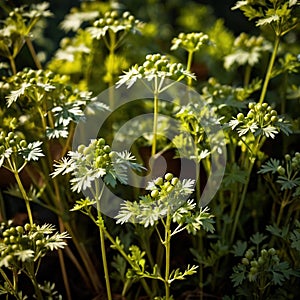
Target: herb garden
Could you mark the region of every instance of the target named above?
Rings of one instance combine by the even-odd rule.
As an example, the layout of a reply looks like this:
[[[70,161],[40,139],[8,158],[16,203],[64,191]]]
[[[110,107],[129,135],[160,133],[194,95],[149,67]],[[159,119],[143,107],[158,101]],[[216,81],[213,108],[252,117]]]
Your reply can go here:
[[[0,5],[0,256],[0,299],[13,299],[169,300],[216,299],[298,299],[300,295],[300,104],[300,0],[193,1],[80,1],[50,2],[1,0]]]

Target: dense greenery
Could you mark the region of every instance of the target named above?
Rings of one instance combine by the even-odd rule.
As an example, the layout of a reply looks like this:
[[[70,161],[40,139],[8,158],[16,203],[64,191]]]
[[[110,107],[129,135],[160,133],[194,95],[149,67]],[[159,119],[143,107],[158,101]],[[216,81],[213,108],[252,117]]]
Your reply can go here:
[[[299,40],[300,0],[282,0],[208,1],[143,1],[143,5],[129,1],[82,1],[75,3],[67,0],[63,8],[58,2],[4,1],[0,2],[0,117],[0,218],[0,295],[7,299],[148,299],[299,299],[300,228],[299,211],[300,189],[299,108],[300,86],[300,47]],[[77,143],[78,128],[92,115],[109,116],[93,138],[86,143]],[[145,90],[147,97],[119,105],[120,94],[131,89]],[[118,151],[114,148],[115,140],[123,144],[131,138],[133,143],[129,149]],[[167,166],[163,174],[159,173],[162,157]],[[130,128],[117,132],[127,121],[131,121]],[[187,165],[188,173],[182,179],[183,165]],[[54,260],[55,272],[46,271]],[[113,217],[106,207],[117,209]],[[151,118],[135,119],[140,115],[151,115]],[[114,205],[119,198],[125,200],[119,205]],[[166,94],[172,101],[162,101]],[[208,185],[212,173],[214,184]]]

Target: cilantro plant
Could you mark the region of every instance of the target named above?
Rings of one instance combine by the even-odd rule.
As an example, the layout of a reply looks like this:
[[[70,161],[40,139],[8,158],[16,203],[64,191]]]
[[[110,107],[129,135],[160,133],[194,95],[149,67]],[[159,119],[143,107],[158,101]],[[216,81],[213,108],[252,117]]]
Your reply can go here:
[[[19,300],[27,299],[27,295],[19,289],[19,276],[24,273],[30,280],[31,284],[33,285],[35,298],[41,300],[46,296],[53,297],[56,299],[62,299],[53,288],[55,287],[48,283],[40,284],[37,279],[37,274],[43,257],[44,257],[51,251],[62,249],[67,245],[65,239],[70,237],[66,232],[60,233],[55,231],[54,225],[46,224],[41,226],[27,223],[23,226],[15,226],[11,223],[1,223],[1,236],[0,249],[1,253],[0,260],[0,274],[4,280],[4,284],[0,286],[0,291],[1,295],[6,295],[7,298],[10,295]],[[10,271],[11,275],[7,274],[6,269]],[[44,292],[48,290],[48,295]]]
[[[171,63],[169,59],[165,56],[158,53],[156,54],[150,54],[146,56],[145,62],[141,65],[135,65],[128,71],[124,73],[126,74],[120,76],[120,79],[117,83],[117,88],[125,83],[129,89],[136,81],[140,80],[141,82],[148,81],[151,85],[145,84],[145,89],[150,89],[153,94],[153,129],[152,148],[151,152],[152,156],[156,154],[157,133],[157,129],[159,105],[159,94],[163,92],[172,86],[172,82],[166,84],[166,79],[170,79],[174,82],[179,81],[185,78],[195,79],[195,76],[180,63]]]
[[[127,201],[122,204],[120,211],[117,217],[117,223],[133,222],[135,224],[140,224],[145,227],[154,227],[159,241],[163,247],[165,252],[164,258],[165,264],[163,273],[158,263],[154,264],[152,274],[145,270],[136,274],[138,277],[155,279],[163,282],[165,289],[164,297],[155,297],[155,299],[171,299],[170,288],[174,280],[182,280],[196,272],[197,266],[188,266],[183,272],[179,269],[173,270],[170,269],[171,250],[171,238],[180,232],[186,230],[188,233],[193,234],[202,229],[210,232],[214,232],[212,216],[207,212],[207,208],[195,211],[196,205],[192,199],[186,201],[185,197],[189,197],[193,190],[193,181],[189,180],[180,181],[170,173],[166,173],[164,178],[159,177],[154,180],[149,182],[146,189],[151,193],[141,197],[139,201]],[[172,223],[175,223],[175,228],[173,229]],[[159,228],[162,224],[162,230]]]
[[[247,243],[240,243],[236,244],[234,250],[235,256],[240,257],[240,261],[237,265],[233,267],[233,274],[230,276],[235,288],[237,286],[237,295],[245,297],[253,297],[253,299],[266,299],[266,297],[275,297],[279,299],[283,298],[287,296],[280,288],[291,276],[295,275],[295,273],[290,266],[289,263],[281,259],[279,255],[279,251],[274,249],[273,247],[268,248],[262,243],[267,237],[258,232],[249,238],[253,246],[247,248]]]
[[[105,144],[105,140],[102,138],[90,142],[89,146],[80,145],[77,150],[68,152],[67,158],[63,158],[54,165],[55,169],[51,176],[55,177],[60,174],[66,174],[71,173],[72,177],[70,180],[72,190],[78,193],[88,190],[91,192],[91,199],[85,199],[78,201],[72,210],[81,210],[91,218],[99,228],[101,248],[101,254],[103,263],[107,294],[108,299],[112,299],[111,287],[110,286],[108,266],[106,258],[105,237],[105,227],[101,212],[101,207],[100,203],[105,185],[104,183],[115,187],[118,179],[123,184],[127,184],[127,169],[131,168],[138,171],[143,168],[135,162],[135,158],[128,152],[120,152],[111,151],[110,146]],[[95,218],[91,213],[89,209],[90,205],[96,205],[97,209],[97,217]],[[98,178],[103,178],[104,182],[101,186]]]
[[[166,2],[146,0],[141,7],[134,1],[119,2],[84,1],[64,13],[61,8],[45,3],[17,5],[11,1],[1,1],[0,6],[0,217],[2,222],[0,230],[0,294],[7,298],[70,299],[78,296],[78,282],[82,298],[172,299],[211,298],[238,299],[281,299],[298,298],[300,249],[299,200],[300,185],[299,168],[299,66],[299,0],[254,0],[236,1],[229,14],[224,1],[212,1],[205,5],[194,0]],[[75,127],[91,114],[111,110],[111,114],[95,138],[85,145],[72,148]],[[226,171],[221,186],[206,207],[200,207],[204,183],[214,171],[212,156],[227,147]],[[168,169],[146,181],[146,187],[129,187],[131,171],[144,174],[148,171],[141,164],[148,149],[154,157],[165,156]],[[149,109],[153,111],[153,120],[133,121],[129,129],[117,137],[130,140],[138,130],[145,133],[125,152],[112,151],[112,141],[120,123]],[[134,101],[129,108],[124,106],[114,110],[118,105],[114,85],[130,88],[138,83],[150,93],[149,99]],[[41,266],[52,250],[56,250],[63,284],[40,281]],[[13,223],[5,218],[6,211],[10,212],[20,198],[24,203],[28,219],[23,223],[15,215]],[[37,224],[37,207],[53,214],[58,223],[59,232],[50,224]],[[172,86],[177,82],[187,82],[186,90],[173,96],[172,103],[160,103],[160,96],[172,94]],[[178,176],[183,169],[178,162],[181,154],[186,155],[180,162],[196,165],[194,176]],[[125,200],[117,208],[115,220],[106,216],[107,203],[111,209],[118,197]],[[224,145],[220,145],[212,127],[215,123],[221,124],[225,138]],[[97,95],[108,88],[108,106],[96,100]],[[176,126],[164,118],[158,115],[163,113],[176,121]],[[192,87],[200,96],[192,100],[189,96]],[[237,17],[237,9],[244,14],[246,23]],[[14,181],[8,187],[6,174],[12,175]],[[28,283],[29,293],[21,285],[24,277]],[[164,134],[166,128],[175,134],[170,138]],[[10,196],[18,198],[10,207]],[[67,248],[65,238],[72,237]],[[57,49],[47,47],[57,43]],[[107,190],[113,193],[107,198]]]

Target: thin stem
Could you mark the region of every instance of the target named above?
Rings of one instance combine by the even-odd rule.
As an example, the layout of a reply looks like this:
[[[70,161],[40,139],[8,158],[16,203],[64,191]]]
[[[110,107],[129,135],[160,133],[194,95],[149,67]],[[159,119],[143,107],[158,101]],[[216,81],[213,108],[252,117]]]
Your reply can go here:
[[[105,242],[105,238],[103,228],[104,227],[100,225],[99,227],[98,225],[99,230],[102,259],[103,264],[105,281],[106,285],[107,295],[108,300],[112,300],[112,296],[110,284],[108,268],[106,254]],[[100,192],[99,191],[99,187],[100,186],[96,185],[96,198],[97,208],[98,220],[101,220],[102,217],[101,214],[100,200],[104,190],[105,184],[103,184],[103,185]]]
[[[243,189],[240,202],[235,216],[234,223],[232,228],[230,242],[232,243],[234,239],[237,227],[240,217],[242,209],[244,205],[244,203],[246,196],[250,179],[251,172],[255,162],[254,158],[252,161],[251,159],[250,165],[248,169],[247,177],[246,182],[243,187]]]
[[[251,76],[251,72],[252,68],[251,65],[246,65],[244,77],[244,87],[248,86],[248,85],[250,81]]]
[[[30,201],[25,190],[21,180],[19,174],[16,170],[13,170],[13,173],[20,191],[25,202],[26,209],[28,214],[28,217],[30,225],[33,225],[33,219],[30,205]]]
[[[278,35],[276,35],[272,55],[270,59],[266,75],[264,81],[263,87],[261,93],[259,101],[259,103],[263,103],[264,102],[267,91],[268,85],[271,78],[272,71],[275,60],[278,52],[280,41],[280,36]]]
[[[123,249],[118,242],[117,244],[114,239],[105,228],[104,226],[102,229],[105,235],[114,247],[115,249],[119,251],[119,252],[125,259],[129,264],[131,267],[135,269],[135,265],[133,265],[131,260],[130,260],[128,256]],[[152,297],[152,292],[145,280],[142,277],[141,282],[142,284],[144,289],[149,297]],[[91,219],[96,223],[92,215],[90,215]],[[151,276],[148,277],[151,278]]]
[[[189,51],[188,54],[187,67],[187,71],[191,71],[191,68],[193,56],[194,51]],[[193,78],[189,77],[188,76],[187,81],[189,87],[192,86],[192,79]]]
[[[169,213],[167,215],[165,230],[165,238],[164,242],[165,250],[165,277],[164,281],[165,285],[165,299],[168,300],[169,300],[170,296],[170,285],[169,281],[170,271],[170,252],[171,246],[170,248],[171,236],[171,228],[170,230],[171,224],[171,217]]]
[[[39,59],[38,58],[38,57],[32,43],[31,39],[27,36],[26,39],[26,43],[32,57],[35,64],[38,69],[42,69],[42,66]]]
[[[158,93],[156,90],[154,93],[154,108],[153,125],[153,133],[152,148],[151,155],[154,156],[156,152],[157,136],[158,111]]]
[[[11,293],[17,300],[21,299],[20,298],[18,294],[16,289],[15,288],[15,281],[14,279],[14,284],[10,281],[6,274],[2,269],[1,267],[0,269],[0,273],[10,288]],[[13,273],[14,275],[14,270]]]
[[[13,75],[15,75],[17,73],[16,68],[15,62],[13,57],[11,56],[7,57],[9,58],[10,63]]]

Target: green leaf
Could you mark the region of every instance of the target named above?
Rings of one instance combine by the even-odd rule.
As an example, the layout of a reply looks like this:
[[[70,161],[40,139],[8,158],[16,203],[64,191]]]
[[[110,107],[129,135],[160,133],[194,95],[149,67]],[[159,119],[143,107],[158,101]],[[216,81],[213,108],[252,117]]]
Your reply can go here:
[[[264,18],[261,19],[256,22],[256,26],[264,26],[273,22],[278,22],[280,20],[279,16],[275,14],[276,15],[274,15]]]
[[[247,242],[243,241],[240,241],[240,240],[234,245],[233,246],[233,251],[234,255],[238,257],[242,257],[244,254],[247,248]]]
[[[250,237],[250,241],[256,245],[258,245],[262,242],[268,237],[258,232],[256,233]]]
[[[293,230],[293,231],[290,235],[290,240],[292,241],[291,246],[293,248],[300,252],[300,234],[299,229],[295,229],[297,230]]]
[[[263,165],[262,164],[261,170],[258,171],[259,174],[264,174],[270,172],[273,174],[275,174],[277,171],[277,169],[280,165],[280,161],[277,159],[271,158],[268,162]]]
[[[243,282],[246,277],[246,267],[244,265],[240,264],[238,266],[234,266],[233,268],[233,272],[234,272],[230,277],[233,283],[234,287],[240,286],[239,285]]]

